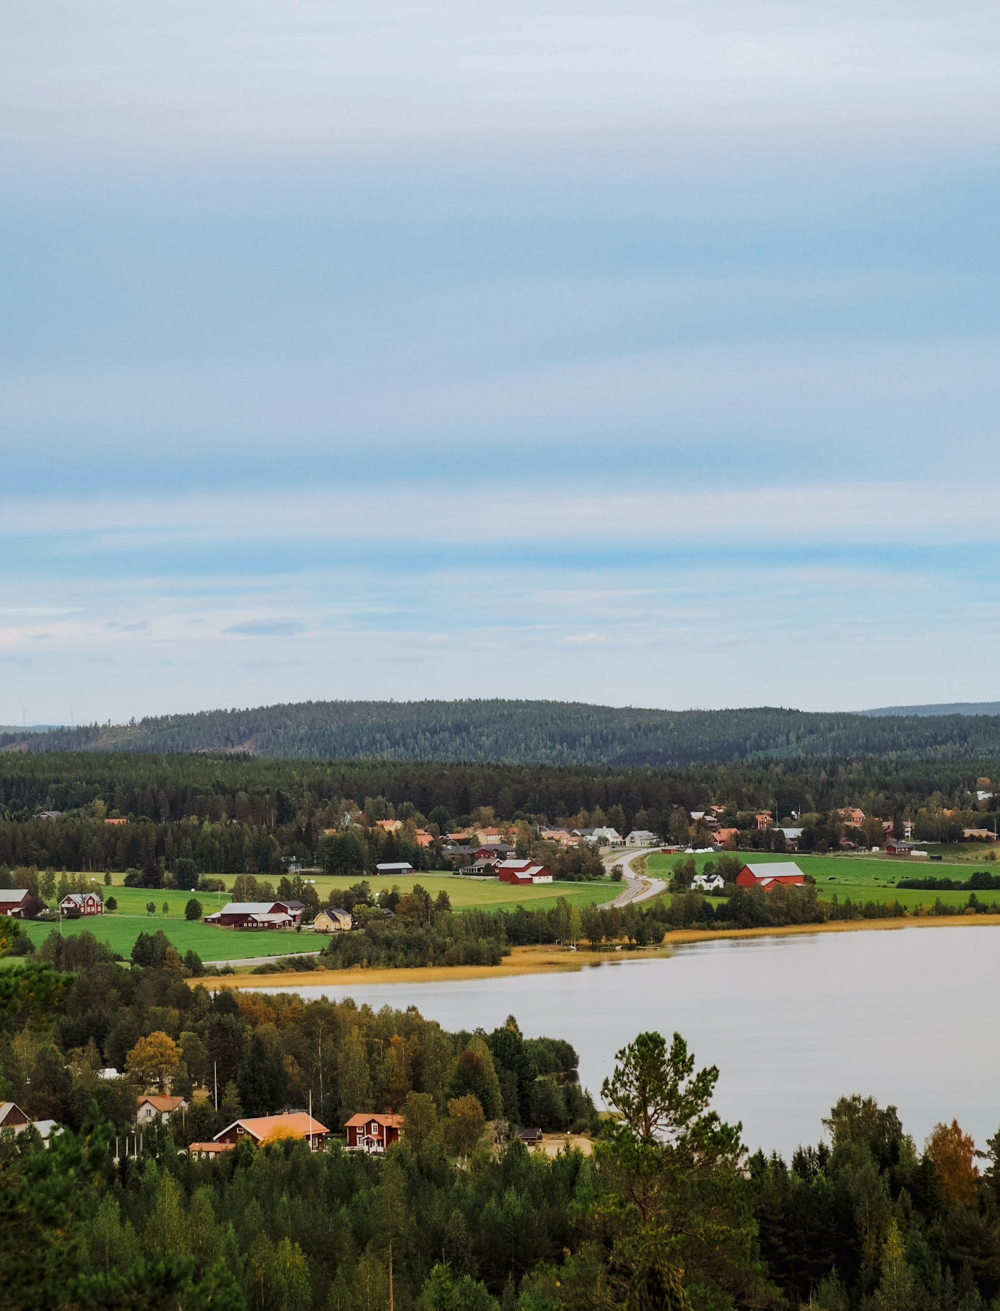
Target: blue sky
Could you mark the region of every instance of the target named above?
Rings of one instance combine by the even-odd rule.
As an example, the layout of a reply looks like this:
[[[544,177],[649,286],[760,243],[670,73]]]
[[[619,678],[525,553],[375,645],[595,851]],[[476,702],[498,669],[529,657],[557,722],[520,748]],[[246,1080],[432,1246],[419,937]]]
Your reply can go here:
[[[402,4],[257,3],[94,5],[15,0],[0,19],[0,444],[0,722],[57,722],[323,697],[542,696],[674,707],[777,703],[817,709],[997,697],[990,652],[1000,632],[995,478],[1000,392],[997,126],[1000,20],[983,5],[610,3]]]

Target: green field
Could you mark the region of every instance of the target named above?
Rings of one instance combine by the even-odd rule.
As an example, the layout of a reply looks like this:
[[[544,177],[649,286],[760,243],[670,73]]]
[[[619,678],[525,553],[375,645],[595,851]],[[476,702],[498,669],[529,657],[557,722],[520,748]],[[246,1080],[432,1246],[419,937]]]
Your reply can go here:
[[[959,868],[945,861],[932,863],[923,858],[864,857],[849,855],[818,856],[736,852],[730,853],[753,863],[768,863],[792,859],[804,873],[814,877],[821,899],[830,901],[835,892],[841,902],[849,897],[854,903],[870,901],[885,902],[899,901],[905,908],[932,907],[938,897],[944,905],[964,906],[968,900],[968,891],[929,891],[896,888],[898,880],[907,878],[938,877],[964,881],[972,871],[967,862]],[[687,856],[653,854],[647,860],[647,870],[650,875],[666,877],[674,863]],[[717,860],[717,854],[695,855],[698,871],[708,862]],[[979,901],[1000,901],[1000,893],[978,892]],[[974,867],[1000,873],[994,864],[981,862]]]
[[[103,896],[114,895],[119,910],[97,917],[62,922],[61,926],[29,922],[24,926],[37,947],[52,931],[67,935],[88,931],[127,958],[139,933],[162,929],[182,955],[192,948],[204,961],[283,955],[316,949],[323,943],[308,929],[297,932],[267,930],[238,932],[184,919],[184,908],[192,895],[201,903],[204,914],[211,914],[228,900],[228,893],[203,893],[127,888],[114,880],[111,887],[100,887]],[[622,886],[605,879],[592,883],[562,883],[516,888],[494,881],[478,881],[447,874],[424,874],[398,879],[370,879],[374,891],[395,886],[405,893],[417,882],[435,898],[440,890],[446,891],[456,912],[473,907],[491,910],[521,906],[549,910],[561,896],[579,906],[610,901]],[[315,875],[315,888],[323,903],[335,887],[345,889],[360,880],[354,876],[338,877]],[[151,901],[157,912],[148,916],[146,906]],[[227,887],[231,889],[235,876],[226,877]],[[163,915],[163,903],[168,905],[168,914]]]

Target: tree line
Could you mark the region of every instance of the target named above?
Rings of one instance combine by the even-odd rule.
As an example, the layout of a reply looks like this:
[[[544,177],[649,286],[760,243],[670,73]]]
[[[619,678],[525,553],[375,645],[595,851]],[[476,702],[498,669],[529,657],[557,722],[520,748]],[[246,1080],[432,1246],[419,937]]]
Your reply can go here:
[[[573,702],[498,700],[391,702],[310,702],[146,718],[123,725],[106,724],[28,734],[0,734],[0,745],[25,751],[126,751],[164,753],[228,753],[290,759],[439,761],[567,766],[679,766],[771,759],[899,757],[959,760],[1000,754],[1000,717],[984,715],[907,716],[804,712],[780,707],[681,711],[607,707]]]
[[[744,828],[744,817],[765,808],[779,817],[812,815],[806,841],[815,850],[836,844],[843,829],[835,808],[853,805],[888,820],[914,816],[921,831],[947,824],[949,837],[966,824],[992,824],[997,799],[976,800],[984,776],[996,775],[996,761],[807,760],[715,766],[617,769],[470,764],[219,759],[182,755],[11,753],[0,755],[0,865],[94,871],[140,869],[152,887],[181,860],[194,862],[198,872],[278,874],[287,861],[324,862],[334,872],[361,872],[378,859],[407,859],[417,870],[442,865],[439,846],[427,850],[415,840],[416,826],[438,836],[476,824],[530,825],[563,823],[571,827],[647,828],[664,835],[689,829],[688,812],[714,804],[725,807],[725,819]],[[372,827],[383,818],[399,818],[407,828],[398,836]],[[746,844],[774,843],[775,836],[746,827]],[[561,878],[593,876],[582,866],[559,870]],[[562,864],[580,863],[575,853],[563,853]],[[58,819],[39,818],[40,812],[58,812]]]

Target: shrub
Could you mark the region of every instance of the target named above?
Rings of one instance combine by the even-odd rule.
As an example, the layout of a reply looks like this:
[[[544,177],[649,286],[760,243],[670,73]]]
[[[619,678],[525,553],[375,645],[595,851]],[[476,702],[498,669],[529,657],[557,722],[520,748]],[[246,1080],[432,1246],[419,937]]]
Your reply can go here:
[[[202,904],[195,898],[191,897],[187,902],[185,908],[185,919],[188,921],[196,921],[202,919],[203,909]]]

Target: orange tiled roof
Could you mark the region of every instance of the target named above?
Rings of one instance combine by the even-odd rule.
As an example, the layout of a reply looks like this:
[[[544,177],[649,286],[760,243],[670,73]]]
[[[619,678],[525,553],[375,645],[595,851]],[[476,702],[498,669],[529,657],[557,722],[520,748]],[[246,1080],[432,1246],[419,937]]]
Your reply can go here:
[[[137,1100],[140,1107],[145,1103],[152,1105],[157,1112],[170,1114],[181,1106],[185,1099],[179,1096],[144,1095]]]
[[[296,1112],[255,1118],[241,1118],[233,1123],[243,1127],[245,1131],[258,1141],[264,1139],[277,1126],[288,1127],[299,1137],[306,1137],[312,1134],[327,1134],[329,1130],[306,1112]],[[222,1130],[217,1137],[233,1128],[232,1124]]]

